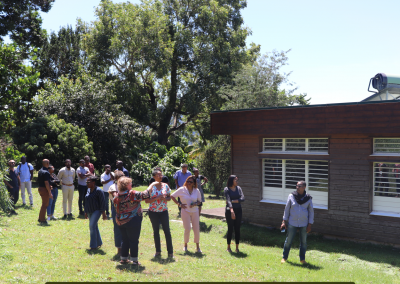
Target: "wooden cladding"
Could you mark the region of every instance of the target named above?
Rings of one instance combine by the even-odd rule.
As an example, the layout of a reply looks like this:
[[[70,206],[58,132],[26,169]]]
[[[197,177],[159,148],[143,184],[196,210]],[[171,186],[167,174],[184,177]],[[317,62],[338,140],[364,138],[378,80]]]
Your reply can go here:
[[[211,133],[215,135],[221,134],[230,135],[258,135],[273,134],[273,138],[281,136],[286,137],[297,137],[301,136],[316,137],[328,137],[334,134],[363,134],[372,135],[378,133],[384,135],[393,136],[398,135],[399,131],[400,111],[400,102],[389,102],[385,103],[358,104],[352,105],[340,105],[271,109],[224,112],[211,113]]]

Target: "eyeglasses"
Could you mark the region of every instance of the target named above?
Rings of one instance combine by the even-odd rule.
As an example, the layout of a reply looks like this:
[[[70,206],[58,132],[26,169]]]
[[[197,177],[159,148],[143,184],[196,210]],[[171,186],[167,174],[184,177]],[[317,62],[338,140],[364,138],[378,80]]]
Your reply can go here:
[[[195,182],[192,181],[188,181],[185,183],[189,183],[190,184]]]

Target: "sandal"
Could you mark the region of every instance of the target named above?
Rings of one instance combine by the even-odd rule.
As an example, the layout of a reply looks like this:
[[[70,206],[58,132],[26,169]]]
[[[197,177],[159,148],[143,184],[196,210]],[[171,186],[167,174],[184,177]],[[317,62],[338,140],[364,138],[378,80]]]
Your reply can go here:
[[[130,260],[122,260],[121,259],[120,264],[131,264],[134,263]]]
[[[232,253],[232,251],[229,247],[227,250],[227,252]]]
[[[138,261],[131,261],[132,265],[136,265],[139,266],[142,264]]]
[[[154,256],[155,257],[161,257],[161,252],[156,252]]]
[[[240,252],[239,249],[236,249],[236,253],[239,253]]]

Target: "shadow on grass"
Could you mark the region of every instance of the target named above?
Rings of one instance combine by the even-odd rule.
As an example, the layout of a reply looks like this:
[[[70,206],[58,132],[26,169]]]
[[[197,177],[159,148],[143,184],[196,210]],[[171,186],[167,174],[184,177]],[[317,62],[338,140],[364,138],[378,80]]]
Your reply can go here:
[[[181,256],[188,256],[198,258],[200,259],[206,256],[206,254],[202,253],[193,252],[187,251],[188,252],[180,253]]]
[[[120,261],[120,256],[118,253],[114,255],[111,259],[111,261]]]
[[[207,226],[205,222],[200,222],[200,232],[209,233],[212,229],[212,225]]]
[[[286,263],[292,266],[300,267],[303,268],[313,270],[318,270],[322,269],[322,267],[315,265],[314,265],[310,263],[305,264],[297,263],[293,262],[289,260],[287,260]]]
[[[90,249],[86,249],[86,253],[90,255],[106,255],[106,251],[105,253],[101,248],[99,249],[92,250]]]
[[[243,252],[235,253],[237,252],[233,252],[229,254],[231,254],[231,256],[238,258],[245,258],[249,255],[248,254]]]
[[[160,264],[164,265],[175,262],[176,260],[173,258],[163,258],[159,256],[158,257],[154,257],[150,260],[153,262],[156,262]]]
[[[118,264],[117,266],[116,264],[116,269],[138,273],[140,273],[145,270],[145,266],[139,265],[141,266],[130,264]]]
[[[325,239],[321,234],[309,234],[307,238],[307,251],[315,250],[337,256],[337,261],[342,261],[343,255],[352,256],[365,261],[379,263],[386,263],[396,267],[400,267],[400,249],[388,245],[384,245],[365,243],[360,243],[349,241]],[[286,235],[278,230],[273,230],[244,223],[241,227],[241,242],[247,243],[255,246],[284,248],[283,247]],[[299,249],[299,233],[297,233],[293,241],[291,250],[294,251]],[[345,261],[352,261],[349,259],[345,259]],[[225,234],[224,238],[228,237]]]

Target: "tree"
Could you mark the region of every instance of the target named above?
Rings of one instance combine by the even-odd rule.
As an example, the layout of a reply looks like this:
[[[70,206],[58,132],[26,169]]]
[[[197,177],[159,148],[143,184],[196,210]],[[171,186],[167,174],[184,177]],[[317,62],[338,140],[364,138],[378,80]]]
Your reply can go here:
[[[218,198],[230,174],[231,170],[230,143],[230,136],[219,136],[211,142],[206,146],[205,145],[204,151],[197,159],[198,166],[201,170],[203,175],[207,176],[211,184],[213,185],[214,193]]]
[[[23,51],[15,44],[5,44],[0,41],[0,123],[1,125],[0,132],[9,132],[12,126],[22,126],[29,117],[33,98],[36,94],[38,88],[37,84],[39,77],[39,73],[30,65],[24,63],[25,56]]]
[[[88,154],[95,161],[93,147],[93,143],[88,141],[88,138],[84,129],[65,122],[63,119],[59,119],[56,114],[44,117],[38,117],[29,122],[23,127],[14,129],[12,133],[13,139],[19,150],[25,152],[28,160],[33,162],[37,170],[41,165],[41,161],[46,158],[58,169],[64,166],[64,160],[68,158],[74,163],[78,164],[78,161]]]
[[[66,122],[85,129],[89,140],[93,142],[95,155],[99,159],[94,163],[96,168],[100,168],[106,164],[113,163],[118,159],[122,159],[126,162],[125,158],[130,149],[125,148],[127,139],[133,141],[140,138],[139,133],[140,127],[121,111],[121,104],[116,99],[114,92],[114,81],[105,82],[105,75],[98,75],[98,77],[93,77],[84,72],[79,72],[76,80],[61,76],[57,84],[49,82],[43,90],[41,90],[35,103],[35,111],[38,117],[45,117],[49,115],[55,114]]]
[[[232,83],[221,88],[219,94],[226,102],[223,107],[224,110],[233,109],[257,108],[264,107],[276,107],[292,105],[296,104],[305,105],[309,104],[310,99],[306,99],[306,94],[295,95],[294,92],[298,89],[293,87],[293,83],[288,80],[290,73],[286,74],[281,72],[281,67],[287,64],[288,59],[287,54],[291,50],[279,52],[275,51],[262,56],[252,65],[248,64],[241,70],[236,72]],[[285,84],[292,89],[287,90],[281,87]]]
[[[217,90],[223,84],[230,82],[232,73],[240,69],[243,63],[247,63],[252,57],[253,52],[260,47],[254,46],[250,51],[246,47],[246,38],[250,31],[243,26],[243,21],[240,11],[246,6],[246,2],[241,0],[184,0],[144,1],[138,5],[127,3],[114,4],[109,0],[103,0],[96,11],[98,18],[91,26],[86,26],[87,33],[85,39],[89,56],[93,62],[105,62],[120,79],[118,96],[125,103],[124,111],[142,124],[147,126],[157,132],[157,140],[160,144],[167,145],[169,136],[182,129],[203,111],[204,104],[217,97]]]
[[[10,38],[19,45],[28,48],[32,46],[35,47],[40,47],[47,34],[41,28],[42,20],[38,11],[47,12],[51,9],[52,3],[56,0],[2,0],[0,3],[0,41],[2,41],[5,36],[10,35]]]

